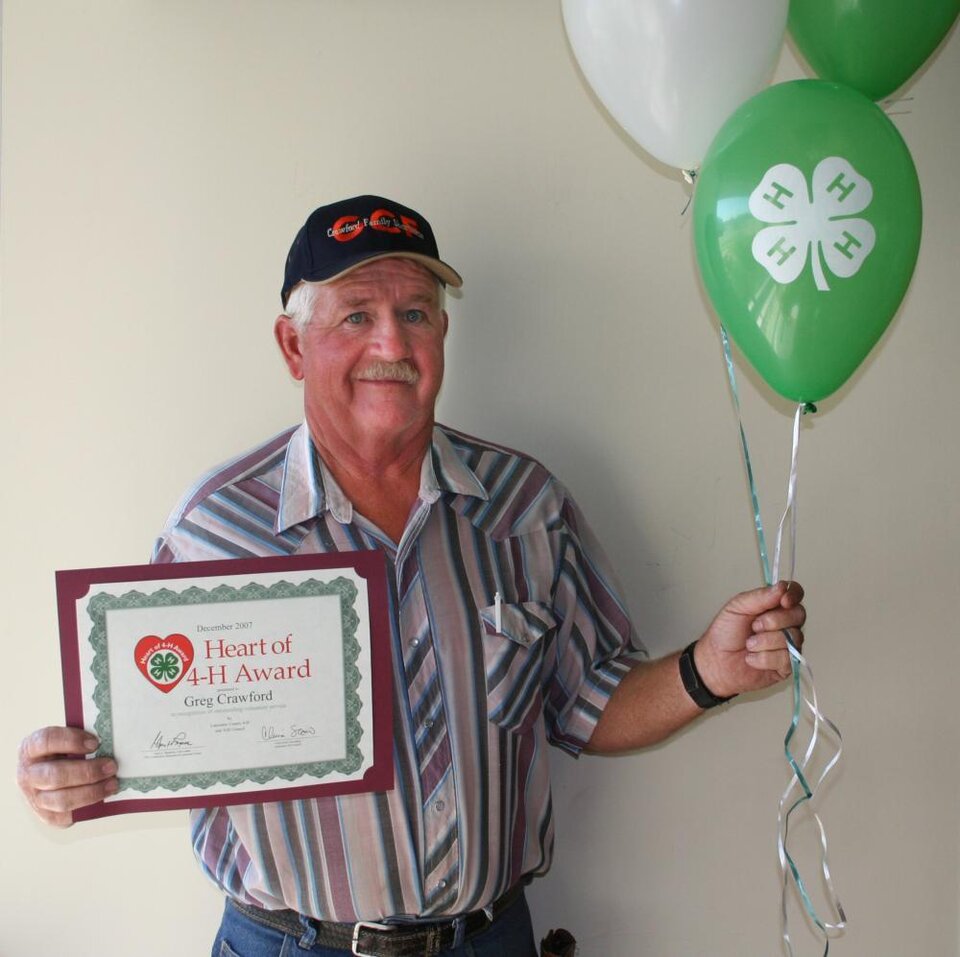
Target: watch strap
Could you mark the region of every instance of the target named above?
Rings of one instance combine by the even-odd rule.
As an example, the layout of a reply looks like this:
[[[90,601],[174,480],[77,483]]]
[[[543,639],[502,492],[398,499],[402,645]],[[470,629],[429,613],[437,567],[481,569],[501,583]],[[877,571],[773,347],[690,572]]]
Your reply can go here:
[[[715,695],[704,682],[696,666],[694,655],[694,650],[697,643],[696,640],[686,647],[679,658],[679,669],[683,685],[686,691],[698,707],[706,710],[726,702],[737,696],[722,697]]]

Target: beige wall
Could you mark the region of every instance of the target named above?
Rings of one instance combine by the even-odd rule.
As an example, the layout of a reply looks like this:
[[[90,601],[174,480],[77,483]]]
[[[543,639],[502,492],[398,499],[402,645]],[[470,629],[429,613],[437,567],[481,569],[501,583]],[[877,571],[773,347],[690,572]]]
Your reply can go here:
[[[3,716],[0,749],[9,762],[24,732],[62,717],[53,569],[141,561],[180,490],[209,465],[299,418],[300,391],[287,381],[270,337],[286,247],[313,205],[359,191],[385,192],[426,211],[467,285],[453,302],[443,420],[538,455],[572,486],[622,572],[638,622],[654,651],[668,651],[695,636],[728,593],[758,582],[758,563],[715,325],[695,280],[685,193],[673,172],[654,165],[603,116],[578,75],[564,38],[558,1],[168,0],[6,0],[3,9],[2,273],[0,399],[3,423]],[[822,802],[836,880],[852,923],[835,953],[852,957],[958,954],[957,726],[955,716],[958,553],[956,372],[960,335],[955,293],[960,195],[954,172],[960,148],[960,40],[954,34],[896,119],[919,168],[925,203],[924,247],[908,300],[878,349],[841,395],[826,402],[803,436],[798,574],[810,590],[809,653],[825,708],[846,734],[845,762]],[[775,813],[786,770],[780,749],[791,706],[785,692],[715,713],[665,747],[619,760],[556,760],[557,866],[531,893],[538,930],[562,922],[579,933],[584,957],[779,954]],[[220,906],[191,859],[184,814],[133,815],[53,833],[31,819],[8,775],[0,793],[5,863],[0,870],[0,955],[205,954]],[[769,524],[783,498],[790,410],[743,375],[744,402]],[[788,51],[778,77],[802,75]],[[820,952],[797,920],[803,954]]]

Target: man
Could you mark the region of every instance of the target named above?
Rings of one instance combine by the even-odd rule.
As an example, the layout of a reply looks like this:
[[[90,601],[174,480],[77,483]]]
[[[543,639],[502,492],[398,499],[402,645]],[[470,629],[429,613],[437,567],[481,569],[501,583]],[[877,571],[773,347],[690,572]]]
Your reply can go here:
[[[459,274],[441,260],[430,226],[418,212],[381,197],[362,196],[317,209],[297,235],[287,260],[275,336],[292,377],[304,382],[305,423],[210,473],[184,498],[158,541],[154,557],[159,562],[376,548],[387,556],[394,666],[394,789],[385,793],[193,811],[193,846],[203,869],[227,894],[228,905],[213,954],[343,953],[531,956],[535,951],[522,887],[551,864],[553,826],[546,743],[577,753],[628,751],[660,741],[717,702],[780,681],[791,670],[783,630],[802,643],[802,589],[784,583],[738,595],[727,603],[701,638],[680,654],[641,664],[630,655],[639,648],[610,568],[570,494],[539,462],[434,424],[434,408],[442,378],[448,317],[441,304],[444,285],[461,286]],[[91,753],[97,743],[79,729],[47,728],[21,744],[19,783],[38,815],[55,825],[71,824],[71,810],[116,792],[116,765],[109,760],[65,761],[61,756]]]

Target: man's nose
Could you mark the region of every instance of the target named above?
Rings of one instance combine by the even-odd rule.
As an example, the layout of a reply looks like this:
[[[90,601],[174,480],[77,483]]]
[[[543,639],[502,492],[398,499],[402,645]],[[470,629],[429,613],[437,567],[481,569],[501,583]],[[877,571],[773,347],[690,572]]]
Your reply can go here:
[[[409,331],[401,318],[393,315],[379,317],[375,324],[374,336],[376,345],[381,356],[386,359],[395,360],[408,357],[410,350]]]

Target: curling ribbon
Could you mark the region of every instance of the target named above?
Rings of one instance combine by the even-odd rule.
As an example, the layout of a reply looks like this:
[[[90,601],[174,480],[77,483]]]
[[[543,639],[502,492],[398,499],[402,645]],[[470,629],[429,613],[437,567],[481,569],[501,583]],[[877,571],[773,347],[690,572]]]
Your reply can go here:
[[[793,957],[795,953],[790,935],[787,904],[790,881],[795,886],[807,915],[822,936],[824,944],[823,957],[827,957],[831,938],[846,929],[846,915],[834,888],[828,860],[828,847],[826,833],[819,815],[810,810],[819,832],[821,870],[829,905],[836,917],[829,922],[821,918],[812,902],[806,885],[788,847],[789,824],[794,813],[814,798],[820,786],[839,761],[842,751],[842,738],[838,727],[820,711],[812,672],[789,632],[785,632],[790,657],[793,694],[793,709],[791,723],[784,740],[784,753],[792,771],[792,778],[780,799],[778,813],[778,854],[782,873],[781,894],[781,934],[788,956]],[[749,485],[758,545],[765,581],[769,586],[784,577],[789,581],[793,577],[796,552],[798,457],[801,419],[805,413],[817,411],[812,404],[799,404],[794,415],[791,463],[785,508],[779,523],[772,570],[769,561],[758,496],[745,431],[731,350],[726,330],[721,326],[721,337],[731,393],[738,420],[742,454]],[[799,726],[802,708],[808,711],[812,719],[812,732],[802,759],[797,760],[791,746]],[[808,767],[822,739],[826,748],[833,746],[833,751],[812,787],[807,779]],[[781,563],[784,534],[789,532],[789,553],[786,572],[781,577]]]

